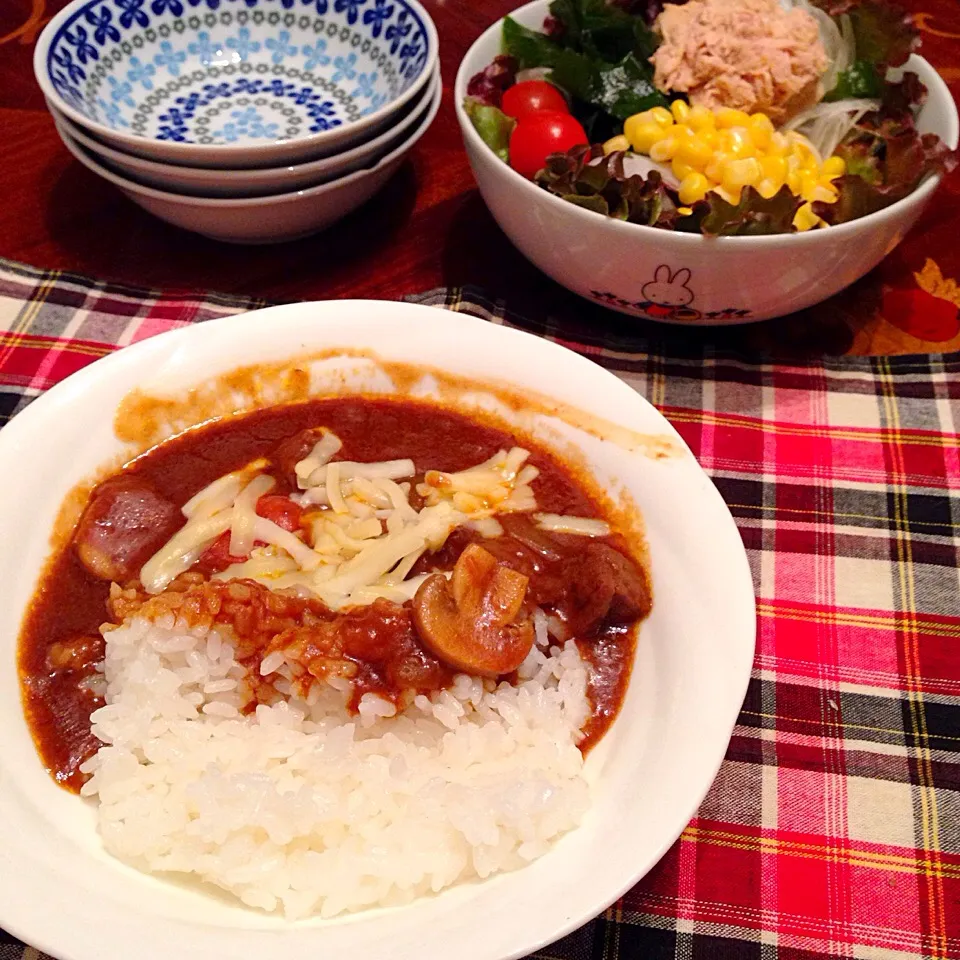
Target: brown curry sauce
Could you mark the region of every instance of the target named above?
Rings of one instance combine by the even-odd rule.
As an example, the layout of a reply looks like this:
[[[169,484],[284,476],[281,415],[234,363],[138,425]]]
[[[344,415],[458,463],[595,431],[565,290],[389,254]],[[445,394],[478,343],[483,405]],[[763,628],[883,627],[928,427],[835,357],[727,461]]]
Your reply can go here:
[[[155,447],[129,464],[123,472],[147,478],[158,491],[179,507],[205,485],[271,451],[299,431],[323,424],[343,440],[339,458],[361,461],[413,458],[418,472],[434,469],[451,472],[469,468],[519,441],[503,429],[429,403],[354,397],[318,400],[267,409],[194,428]],[[106,621],[110,584],[86,571],[70,542],[62,546],[47,566],[24,621],[19,642],[19,667],[25,711],[41,760],[58,783],[77,792],[85,779],[78,766],[101,746],[90,730],[89,714],[103,703],[82,684],[104,652],[98,629]],[[636,628],[604,625],[588,639],[578,639],[579,652],[592,667],[588,695],[592,710],[580,748],[585,752],[605,734],[620,708],[629,678],[636,638]],[[606,516],[599,498],[587,493],[587,483],[553,455],[525,438],[519,443],[531,450],[530,462],[541,471],[534,485],[540,511],[583,516]],[[622,553],[631,554],[625,542],[617,535],[609,538]],[[582,548],[582,538],[567,538],[571,553]],[[62,654],[72,646],[80,649],[73,659]],[[383,681],[369,682],[368,689],[381,689]]]

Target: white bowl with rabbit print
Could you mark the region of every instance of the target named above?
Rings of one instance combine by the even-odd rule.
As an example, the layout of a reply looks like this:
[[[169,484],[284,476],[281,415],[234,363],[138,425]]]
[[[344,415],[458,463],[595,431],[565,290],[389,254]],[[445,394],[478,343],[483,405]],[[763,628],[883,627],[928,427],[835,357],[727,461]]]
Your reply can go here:
[[[142,157],[192,166],[222,168],[269,166],[331,154],[387,128],[399,112],[425,89],[437,63],[438,44],[435,26],[417,0],[74,0],[48,22],[35,48],[34,69],[43,92],[61,113],[111,146]]]
[[[514,245],[542,271],[578,295],[633,317],[685,325],[723,325],[751,322],[785,315],[821,302],[862,277],[892,251],[918,219],[939,185],[940,176],[932,176],[904,199],[871,215],[825,229],[785,235],[711,238],[620,221],[577,206],[545,191],[510,168],[482,141],[462,107],[469,79],[500,54],[502,20],[485,31],[464,56],[455,83],[456,110],[468,156],[482,196],[495,219]],[[921,133],[935,133],[952,148],[958,141],[958,112],[946,84],[926,61],[914,54],[904,68],[916,73],[929,92],[916,123]],[[548,0],[535,0],[510,15],[530,29],[540,29],[548,10]]]

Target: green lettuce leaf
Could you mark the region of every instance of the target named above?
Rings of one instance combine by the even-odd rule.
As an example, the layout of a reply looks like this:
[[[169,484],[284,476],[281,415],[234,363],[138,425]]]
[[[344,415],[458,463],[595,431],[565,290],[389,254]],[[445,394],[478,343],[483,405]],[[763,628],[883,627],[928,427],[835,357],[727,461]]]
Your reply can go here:
[[[619,62],[632,53],[643,60],[651,56],[657,46],[657,38],[642,17],[631,14],[615,4],[602,0],[553,0],[550,6],[550,14],[562,27],[561,35],[564,45],[593,59],[612,63]]]
[[[803,200],[794,195],[785,184],[773,197],[766,199],[752,187],[744,187],[738,204],[731,204],[714,192],[709,193],[702,203],[707,205],[707,209],[693,212],[698,216],[701,232],[708,236],[757,236],[788,233],[793,231],[793,219]]]
[[[529,29],[507,16],[503,22],[501,41],[503,53],[513,58],[517,63],[519,69],[527,69],[535,67],[553,67],[557,58],[564,48],[540,32]]]
[[[509,162],[509,143],[516,121],[502,112],[498,107],[486,104],[472,97],[466,97],[464,103],[464,108],[474,127],[485,143],[505,162]]]
[[[669,101],[653,84],[651,67],[631,53],[618,63],[606,63],[566,49],[558,57],[553,66],[551,80],[578,100],[601,109],[621,122],[634,114],[655,106],[665,106]]]
[[[572,111],[590,135],[605,138],[619,131],[621,122],[633,114],[669,102],[653,85],[653,68],[647,60],[657,47],[657,39],[641,15],[634,15],[605,0],[553,0],[550,9],[550,35],[526,28],[509,17],[505,18],[502,34],[502,51],[515,60],[520,68],[550,67],[552,81],[567,92],[573,100]]]
[[[877,70],[876,65],[872,61],[858,59],[846,70],[840,72],[835,86],[823,99],[828,102],[852,98],[877,98],[881,96],[884,86],[884,82]]]

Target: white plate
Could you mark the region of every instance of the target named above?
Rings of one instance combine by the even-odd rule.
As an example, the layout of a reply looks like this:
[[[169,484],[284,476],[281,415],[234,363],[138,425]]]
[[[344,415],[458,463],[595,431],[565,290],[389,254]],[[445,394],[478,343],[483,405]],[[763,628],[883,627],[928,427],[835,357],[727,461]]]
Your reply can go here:
[[[553,343],[476,319],[407,303],[337,301],[287,305],[201,324],[149,339],[95,362],[40,397],[0,433],[0,580],[5,588],[0,609],[0,714],[5,748],[0,755],[0,926],[62,960],[235,960],[341,956],[427,960],[504,960],[525,955],[580,926],[608,906],[647,872],[680,834],[716,775],[745,693],[754,652],[755,612],[751,577],[741,540],[726,505],[674,430],[642,397],[601,367]],[[451,890],[403,908],[371,912],[337,920],[289,923],[129,869],[101,851],[91,808],[53,783],[38,761],[21,708],[14,656],[21,615],[35,588],[58,507],[67,491],[101,464],[129,451],[113,435],[113,415],[121,399],[133,388],[172,393],[244,364],[273,362],[332,348],[364,348],[387,360],[421,363],[464,376],[516,385],[668,444],[674,455],[656,459],[642,446],[631,451],[553,418],[533,417],[535,434],[576,445],[606,488],[628,490],[643,512],[652,560],[654,610],[641,632],[634,674],[620,716],[586,764],[594,802],[581,827],[566,836],[545,857],[520,871]],[[326,377],[394,389],[369,366],[359,373],[356,360],[334,359],[319,365]]]

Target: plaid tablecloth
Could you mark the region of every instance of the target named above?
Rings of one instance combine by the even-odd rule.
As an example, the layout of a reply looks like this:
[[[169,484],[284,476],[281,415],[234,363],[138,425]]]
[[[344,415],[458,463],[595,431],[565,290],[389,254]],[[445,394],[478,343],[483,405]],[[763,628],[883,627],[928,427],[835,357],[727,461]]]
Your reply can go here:
[[[424,293],[417,301],[526,328],[560,342],[605,366],[654,403],[680,431],[729,504],[748,550],[758,598],[758,650],[750,688],[720,774],[698,814],[659,865],[607,913],[537,956],[559,960],[860,957],[960,957],[960,449],[960,354],[883,358],[841,357],[790,365],[692,341],[666,330],[662,340],[637,340],[628,328],[566,329],[513,316],[472,290]],[[0,260],[0,423],[58,380],[116,348],[172,328],[263,305],[258,301],[132,289],[39,271]],[[33,960],[40,955],[0,933],[0,960]]]

